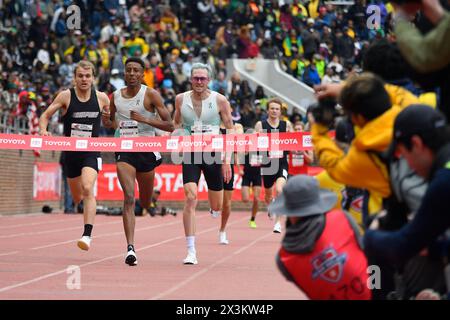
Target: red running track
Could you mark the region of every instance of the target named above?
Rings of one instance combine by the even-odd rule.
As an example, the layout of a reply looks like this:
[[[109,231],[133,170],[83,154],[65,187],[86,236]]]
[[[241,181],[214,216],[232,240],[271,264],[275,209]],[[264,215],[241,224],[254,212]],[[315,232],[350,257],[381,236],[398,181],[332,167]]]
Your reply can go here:
[[[98,215],[94,227],[91,248],[88,252],[78,249],[76,243],[82,232],[82,215],[48,214],[9,216],[0,216],[0,300],[15,299],[97,299],[104,300],[127,299],[142,300],[151,299],[184,300],[190,299],[223,300],[293,300],[305,299],[305,295],[291,283],[287,282],[276,267],[275,256],[283,236],[272,232],[272,223],[263,212],[257,216],[257,229],[248,228],[248,212],[232,212],[228,225],[227,232],[230,245],[218,245],[218,230],[221,219],[214,219],[205,212],[199,212],[197,216],[197,231],[196,242],[198,265],[182,265],[186,252],[182,215],[159,217],[137,217],[135,234],[138,266],[130,267],[124,263],[126,244],[121,217]],[[79,287],[75,279],[79,275]]]

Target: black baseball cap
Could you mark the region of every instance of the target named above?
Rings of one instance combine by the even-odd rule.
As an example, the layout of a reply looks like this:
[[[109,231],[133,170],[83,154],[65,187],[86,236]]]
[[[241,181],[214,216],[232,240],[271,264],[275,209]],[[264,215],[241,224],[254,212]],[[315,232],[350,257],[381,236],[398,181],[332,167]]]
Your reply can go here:
[[[408,139],[414,135],[424,135],[422,134],[433,135],[438,130],[447,126],[447,122],[445,116],[439,111],[425,104],[414,104],[407,107],[398,114],[394,122],[393,137],[392,143],[389,149],[389,153],[393,154],[399,142],[403,140],[403,141]]]
[[[416,134],[425,133],[433,133],[439,128],[445,127],[447,124],[445,116],[439,111],[427,105],[421,104],[415,104],[409,106],[400,112],[397,116],[394,123],[393,141],[398,141]]]

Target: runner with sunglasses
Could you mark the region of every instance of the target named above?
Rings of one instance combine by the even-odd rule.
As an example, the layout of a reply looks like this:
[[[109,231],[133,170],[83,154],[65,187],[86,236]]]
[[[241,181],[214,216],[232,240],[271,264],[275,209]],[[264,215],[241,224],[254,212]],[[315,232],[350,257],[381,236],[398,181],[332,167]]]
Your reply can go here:
[[[182,172],[185,197],[185,204],[183,214],[183,221],[187,244],[188,254],[182,263],[187,264],[197,264],[195,241],[196,226],[195,221],[195,212],[197,204],[198,183],[202,172],[207,183],[208,189],[208,195],[212,217],[219,217],[223,199],[223,185],[231,180],[230,155],[226,155],[222,161],[220,152],[185,152],[183,156]],[[181,128],[184,135],[198,135],[219,134],[221,120],[228,132],[232,132],[233,124],[230,105],[226,97],[207,88],[211,77],[211,69],[208,65],[200,63],[194,63],[191,70],[191,78],[192,90],[176,95],[174,121],[176,128]]]

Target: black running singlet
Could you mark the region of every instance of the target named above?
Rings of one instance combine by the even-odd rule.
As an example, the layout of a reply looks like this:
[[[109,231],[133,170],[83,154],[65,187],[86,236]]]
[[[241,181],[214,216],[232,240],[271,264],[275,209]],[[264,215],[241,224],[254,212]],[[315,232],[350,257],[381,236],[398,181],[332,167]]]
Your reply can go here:
[[[287,130],[287,122],[283,120],[280,120],[277,128],[273,128],[268,122],[268,120],[261,121],[263,132],[269,133],[284,132],[288,131]],[[288,152],[286,151],[282,152],[284,151],[272,150],[274,151],[264,152],[264,158],[268,157],[271,161],[280,161],[280,163],[287,163]],[[267,160],[263,162],[267,164]]]
[[[97,98],[96,92],[94,88],[91,89],[91,95],[89,100],[85,102],[82,102],[78,100],[74,87],[69,90],[71,94],[70,103],[66,113],[62,118],[64,125],[64,136],[81,137],[99,137],[99,132],[101,120],[101,113]]]
[[[82,102],[78,100],[74,87],[69,90],[71,94],[70,101],[66,114],[62,118],[64,126],[64,135],[70,137],[87,138],[94,137],[98,137],[99,135],[101,120],[101,114],[95,89],[91,88],[91,95],[89,100],[85,102]],[[88,153],[93,155],[93,152],[75,152],[79,155]],[[95,153],[100,156],[99,152]],[[70,155],[73,152],[69,152]]]

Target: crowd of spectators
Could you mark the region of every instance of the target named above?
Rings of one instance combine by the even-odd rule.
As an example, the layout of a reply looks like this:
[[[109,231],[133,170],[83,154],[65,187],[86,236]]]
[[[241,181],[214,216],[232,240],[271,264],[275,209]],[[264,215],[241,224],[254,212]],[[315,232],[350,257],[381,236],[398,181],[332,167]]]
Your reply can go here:
[[[124,85],[122,78],[124,67],[123,62],[127,57],[136,56],[143,58],[146,65],[144,80],[147,85],[160,91],[168,108],[173,111],[175,93],[189,89],[189,76],[192,63],[198,61],[208,63],[213,67],[216,77],[211,83],[211,88],[228,96],[232,104],[234,118],[248,128],[265,117],[266,97],[263,88],[252,88],[236,74],[227,74],[226,59],[231,57],[279,59],[284,70],[311,86],[320,83],[338,82],[354,72],[359,72],[363,54],[370,41],[388,35],[391,6],[379,0],[374,0],[381,13],[381,24],[371,29],[367,29],[367,0],[356,0],[353,6],[329,5],[320,0],[261,1],[215,0],[181,0],[177,1],[151,0],[94,0],[90,1],[34,0],[2,0],[0,6],[0,112],[8,115],[7,120],[11,124],[13,119],[30,113],[38,117],[58,91],[71,85],[75,63],[83,59],[91,60],[97,68],[97,88],[109,94]],[[66,9],[75,3],[81,11],[80,29],[72,29],[68,22],[74,19],[73,11]]]

